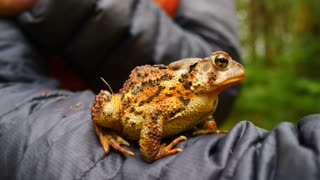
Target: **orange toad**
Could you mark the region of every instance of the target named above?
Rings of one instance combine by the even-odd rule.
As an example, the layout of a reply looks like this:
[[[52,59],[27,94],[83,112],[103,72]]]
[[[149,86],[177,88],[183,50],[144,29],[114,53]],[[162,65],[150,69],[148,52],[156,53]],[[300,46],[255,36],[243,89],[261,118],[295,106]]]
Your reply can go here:
[[[217,129],[215,122],[212,116],[217,106],[218,100],[218,94],[224,89],[230,86],[241,82],[245,75],[245,71],[242,65],[235,61],[225,52],[218,51],[213,53],[210,57],[202,58],[189,58],[173,62],[167,66],[163,65],[148,65],[136,67],[131,73],[129,78],[125,83],[122,89],[117,94],[112,94],[107,91],[103,90],[96,96],[92,109],[91,116],[104,151],[108,154],[110,146],[119,151],[126,154],[133,155],[135,154],[119,145],[130,145],[122,137],[134,140],[139,140],[140,150],[146,161],[153,161],[176,153],[183,150],[173,147],[187,137],[181,136],[172,141],[169,145],[161,144],[161,139],[170,136],[176,135],[184,131],[195,128],[194,135],[200,134],[217,133],[227,133]]]

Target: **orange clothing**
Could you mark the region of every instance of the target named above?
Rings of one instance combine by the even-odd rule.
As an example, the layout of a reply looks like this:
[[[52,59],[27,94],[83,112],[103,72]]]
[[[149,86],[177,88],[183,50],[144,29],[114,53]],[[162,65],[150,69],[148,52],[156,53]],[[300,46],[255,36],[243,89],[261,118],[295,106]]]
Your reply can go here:
[[[152,0],[156,3],[159,4],[162,9],[166,12],[168,16],[173,17],[177,8],[179,4],[179,0]]]

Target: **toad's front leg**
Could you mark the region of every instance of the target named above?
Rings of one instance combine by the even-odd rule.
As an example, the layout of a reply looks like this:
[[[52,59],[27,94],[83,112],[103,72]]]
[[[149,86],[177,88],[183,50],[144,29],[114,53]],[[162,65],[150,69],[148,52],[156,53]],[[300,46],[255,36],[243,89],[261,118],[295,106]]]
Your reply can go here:
[[[188,139],[184,136],[181,136],[172,141],[169,145],[163,144],[159,144],[161,143],[163,128],[163,118],[161,114],[157,111],[148,114],[144,123],[141,131],[139,143],[140,147],[140,150],[143,155],[145,160],[150,162],[171,155],[175,154],[182,151],[183,150],[179,148],[175,148],[173,147],[179,143],[179,142]]]
[[[216,123],[213,117],[211,116],[209,116],[207,120],[197,126],[199,127],[194,131],[192,135],[195,136],[195,135],[208,134],[213,134],[211,133],[220,134],[225,134],[229,132],[225,130],[218,130]]]

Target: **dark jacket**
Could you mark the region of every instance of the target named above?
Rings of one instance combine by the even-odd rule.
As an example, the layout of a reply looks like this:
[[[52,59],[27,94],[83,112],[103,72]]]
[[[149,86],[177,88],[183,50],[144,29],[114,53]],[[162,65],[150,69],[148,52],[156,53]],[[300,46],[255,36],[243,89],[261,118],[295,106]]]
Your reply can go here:
[[[239,59],[237,31],[233,4],[232,0],[182,0],[174,17],[170,18],[156,5],[148,0],[88,0],[84,1],[72,0],[59,1],[49,0],[39,0],[33,9],[14,18],[4,17],[0,19],[0,167],[0,179],[160,179],[314,179],[319,178],[319,159],[320,135],[318,130],[320,115],[315,115],[307,117],[301,121],[298,127],[287,123],[282,124],[270,133],[244,121],[235,126],[227,135],[206,135],[190,137],[188,141],[182,142],[177,146],[185,149],[181,153],[150,163],[143,162],[137,143],[132,142],[130,149],[136,153],[136,157],[129,157],[114,151],[105,155],[95,134],[90,115],[90,108],[95,95],[90,89],[74,92],[59,89],[59,82],[48,75],[48,56],[59,54],[87,81],[91,89],[98,89],[100,81],[99,76],[104,77],[115,89],[119,88],[134,66],[142,64],[164,63],[188,57],[207,57],[212,51],[223,50],[227,52],[235,59]],[[235,87],[228,90],[221,96],[219,110],[215,115],[216,119],[223,119],[228,112],[239,88]]]

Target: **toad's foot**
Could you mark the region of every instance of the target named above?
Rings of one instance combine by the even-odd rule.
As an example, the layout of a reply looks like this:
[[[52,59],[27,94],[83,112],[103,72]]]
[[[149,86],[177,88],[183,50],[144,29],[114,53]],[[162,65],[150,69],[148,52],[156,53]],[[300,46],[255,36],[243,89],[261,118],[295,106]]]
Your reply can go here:
[[[229,132],[225,130],[219,130],[218,131],[217,126],[212,116],[210,116],[207,121],[204,122],[199,129],[195,130],[192,134],[193,136],[197,135],[206,134],[213,134],[211,133],[220,134],[226,134]]]
[[[97,133],[104,151],[106,152],[104,153],[109,153],[110,147],[110,146],[114,149],[123,153],[123,154],[127,154],[131,156],[134,156],[134,153],[122,147],[121,146],[121,145],[130,146],[130,144],[125,140],[121,137],[115,132],[109,129],[104,128],[97,126],[95,126],[96,130],[96,134]]]
[[[178,143],[182,141],[187,140],[188,139],[184,136],[181,136],[175,139],[168,145],[165,144],[167,143],[164,143],[161,145],[159,150],[155,158],[155,160],[171,155],[175,154],[179,152],[184,151],[180,148],[175,148],[173,149],[174,146],[178,144]]]

